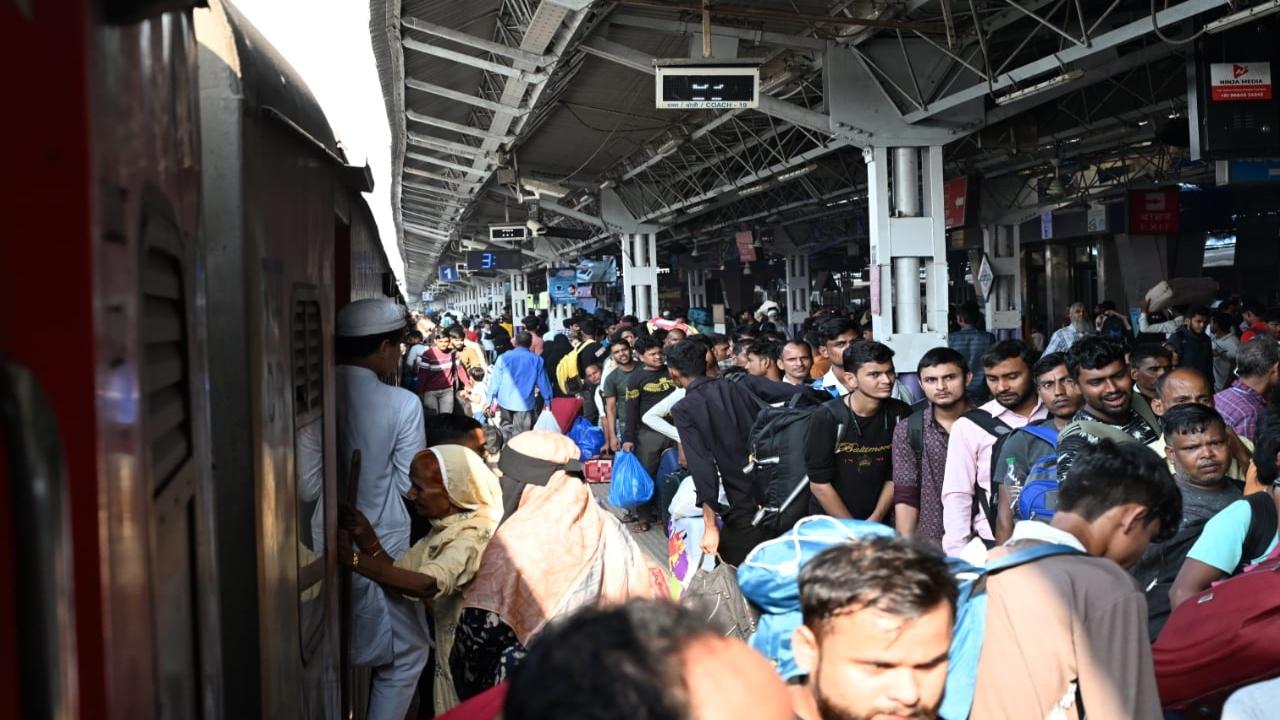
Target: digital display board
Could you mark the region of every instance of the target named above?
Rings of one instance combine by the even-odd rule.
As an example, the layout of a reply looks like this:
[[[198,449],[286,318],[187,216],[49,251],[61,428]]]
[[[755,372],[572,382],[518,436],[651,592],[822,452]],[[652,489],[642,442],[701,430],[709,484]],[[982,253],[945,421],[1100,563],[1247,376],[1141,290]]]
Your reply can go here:
[[[520,269],[522,262],[522,256],[519,250],[490,250],[470,251],[466,252],[466,266],[469,271],[512,270]]]
[[[754,67],[690,67],[673,66],[656,68],[655,92],[656,107],[660,109],[697,109],[702,108],[721,109],[753,108],[758,107],[759,69]]]
[[[525,240],[528,236],[528,228],[525,224],[513,225],[494,225],[489,227],[490,235],[490,240]]]

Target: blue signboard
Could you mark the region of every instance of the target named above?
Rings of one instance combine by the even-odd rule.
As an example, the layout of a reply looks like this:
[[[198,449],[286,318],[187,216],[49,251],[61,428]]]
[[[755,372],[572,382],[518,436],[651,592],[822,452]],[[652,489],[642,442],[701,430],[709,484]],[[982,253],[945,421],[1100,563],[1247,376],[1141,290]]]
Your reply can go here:
[[[576,288],[577,278],[577,270],[574,268],[548,269],[548,292],[552,302],[560,304],[577,304],[577,292]]]
[[[451,263],[449,264],[443,264],[439,266],[439,280],[442,282],[459,282],[461,278],[457,266]]]

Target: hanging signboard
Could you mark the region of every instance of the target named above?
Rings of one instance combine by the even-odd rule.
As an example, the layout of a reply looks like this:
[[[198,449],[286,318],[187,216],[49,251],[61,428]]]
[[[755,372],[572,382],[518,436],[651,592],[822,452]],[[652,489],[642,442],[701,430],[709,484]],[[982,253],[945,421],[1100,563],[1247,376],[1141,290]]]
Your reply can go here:
[[[755,249],[753,244],[754,238],[753,232],[749,230],[736,232],[735,239],[738,249],[739,259],[743,262],[753,262],[757,260]]]
[[[984,252],[975,281],[978,289],[984,301],[988,301],[994,284],[995,275],[988,255]]]
[[[944,221],[947,229],[965,226],[968,185],[968,176],[962,176],[945,181],[943,188],[944,192]]]
[[[547,274],[548,292],[552,302],[560,304],[575,304],[577,299],[577,291],[576,284],[577,272],[575,268],[550,269]]]
[[[1129,234],[1161,234],[1176,233],[1180,230],[1178,190],[1174,189],[1161,189],[1157,190],[1133,190],[1129,192]]]
[[[1052,211],[1041,213],[1040,219],[1041,239],[1044,240],[1049,240],[1053,238],[1053,216]]]
[[[1211,99],[1218,102],[1272,100],[1273,94],[1269,62],[1255,62],[1251,63],[1210,63],[1210,79]]]
[[[1107,207],[1104,205],[1091,205],[1086,213],[1087,225],[1087,232],[1092,233],[1101,233],[1107,231]]]

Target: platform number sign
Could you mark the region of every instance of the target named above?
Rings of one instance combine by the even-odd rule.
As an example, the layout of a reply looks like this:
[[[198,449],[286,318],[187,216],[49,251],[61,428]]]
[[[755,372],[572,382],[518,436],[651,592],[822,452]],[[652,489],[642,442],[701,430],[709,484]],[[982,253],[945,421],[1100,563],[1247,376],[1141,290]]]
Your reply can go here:
[[[439,280],[442,282],[456,282],[461,280],[459,269],[455,264],[443,264],[439,266]]]
[[[428,291],[422,291],[422,300],[425,302],[432,302],[434,298],[433,292]]]

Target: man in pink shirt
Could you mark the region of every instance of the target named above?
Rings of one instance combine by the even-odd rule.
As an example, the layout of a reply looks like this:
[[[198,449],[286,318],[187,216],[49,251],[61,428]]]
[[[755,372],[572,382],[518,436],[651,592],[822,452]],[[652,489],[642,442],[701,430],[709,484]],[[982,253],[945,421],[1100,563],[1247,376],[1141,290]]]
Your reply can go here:
[[[1021,341],[1009,340],[997,343],[981,356],[987,385],[994,399],[959,418],[952,424],[942,489],[943,521],[943,550],[949,555],[958,555],[975,535],[987,543],[994,543],[994,536],[986,513],[978,509],[990,498],[990,459],[997,436],[1047,416],[1045,407],[1040,403],[1031,375],[1032,349]],[[998,422],[989,422],[977,413],[983,413]],[[975,498],[975,483],[984,496]],[[995,432],[984,429],[983,424],[994,427]]]

